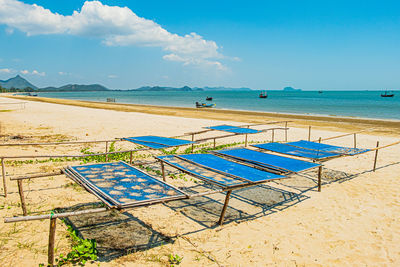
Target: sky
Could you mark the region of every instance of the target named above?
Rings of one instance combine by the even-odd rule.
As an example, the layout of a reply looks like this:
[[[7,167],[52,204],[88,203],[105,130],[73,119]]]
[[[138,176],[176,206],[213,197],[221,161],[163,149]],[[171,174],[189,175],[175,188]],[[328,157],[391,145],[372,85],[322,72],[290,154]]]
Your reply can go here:
[[[281,89],[286,86],[311,90],[392,90],[400,88],[400,1],[348,1],[336,0],[314,1],[302,0],[263,1],[205,0],[200,1],[174,0],[168,1],[104,0],[98,1],[64,0],[53,1],[37,0],[0,0],[0,80],[8,79],[18,74],[40,87],[59,86],[72,83],[83,84],[101,84],[111,89],[130,89],[146,86],[200,87],[207,86],[246,87],[260,90]]]

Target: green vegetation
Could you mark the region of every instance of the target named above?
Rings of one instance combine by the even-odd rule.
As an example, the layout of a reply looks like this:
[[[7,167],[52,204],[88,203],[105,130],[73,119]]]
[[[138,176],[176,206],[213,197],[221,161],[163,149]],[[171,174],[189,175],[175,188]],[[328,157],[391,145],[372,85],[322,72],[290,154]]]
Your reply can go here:
[[[175,254],[169,254],[168,258],[169,262],[171,265],[171,267],[175,266],[175,264],[178,265],[182,262],[183,258],[184,257],[181,257],[177,254],[173,255]]]
[[[68,264],[77,264],[83,266],[85,265],[87,261],[93,261],[97,260],[97,245],[95,240],[91,239],[83,239],[77,235],[75,230],[70,226],[68,225],[67,231],[72,241],[72,248],[70,252],[66,255],[60,254],[56,260],[57,266],[62,266]]]

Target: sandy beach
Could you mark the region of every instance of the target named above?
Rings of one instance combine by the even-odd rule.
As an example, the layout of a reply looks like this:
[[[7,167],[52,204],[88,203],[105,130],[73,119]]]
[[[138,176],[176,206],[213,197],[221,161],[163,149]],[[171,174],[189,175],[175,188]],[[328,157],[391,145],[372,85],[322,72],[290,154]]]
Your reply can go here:
[[[70,219],[84,238],[96,239],[103,257],[93,265],[108,266],[170,266],[168,255],[178,255],[183,258],[180,266],[400,266],[400,223],[398,219],[400,212],[400,152],[399,145],[379,151],[377,170],[372,172],[374,153],[336,159],[324,163],[324,171],[322,192],[317,192],[315,180],[300,176],[234,192],[227,213],[226,223],[222,227],[215,225],[225,198],[222,194],[128,210],[123,213],[110,212]],[[0,97],[1,103],[26,102],[25,108],[0,107],[0,139],[2,143],[35,142],[50,142],[64,140],[102,140],[141,135],[179,136],[187,132],[198,131],[207,126],[226,123],[235,125],[289,120],[288,141],[307,139],[309,125],[313,126],[311,139],[326,138],[365,129],[374,129],[357,134],[357,147],[374,148],[378,140],[381,146],[400,140],[400,122],[344,118],[259,113],[250,112],[161,107],[22,97]],[[9,195],[6,199],[0,190],[0,266],[36,266],[47,261],[49,220],[5,224],[2,218],[21,215],[17,183],[8,178],[30,173],[45,172],[80,163],[79,161],[52,161],[32,162],[24,160],[6,161]],[[57,207],[72,211],[82,204],[89,206],[100,201],[62,175],[24,181],[25,195],[29,214],[48,213]],[[93,151],[105,151],[102,145],[82,145],[48,146],[0,147],[0,156],[33,155],[80,154],[82,149]],[[69,252],[71,245],[66,224],[58,220],[56,234],[56,255]],[[179,187],[196,188],[196,181],[187,176],[182,179],[167,179],[167,182]],[[330,140],[328,144],[353,147],[353,135]],[[251,142],[267,142],[271,140],[271,132],[248,136]],[[218,145],[243,141],[243,135],[219,140]],[[115,149],[129,149],[133,146],[126,142],[118,142]],[[284,131],[275,131],[275,140],[284,141]],[[283,123],[256,128],[282,127]],[[204,137],[218,134],[209,132]]]

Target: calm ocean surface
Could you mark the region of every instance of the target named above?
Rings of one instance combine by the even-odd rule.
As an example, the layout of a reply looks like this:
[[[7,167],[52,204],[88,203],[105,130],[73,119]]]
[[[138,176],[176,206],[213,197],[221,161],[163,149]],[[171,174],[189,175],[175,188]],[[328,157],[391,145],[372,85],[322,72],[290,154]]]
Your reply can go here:
[[[262,99],[258,98],[259,91],[226,91],[212,92],[208,91],[184,92],[144,92],[122,91],[112,91],[108,92],[63,92],[39,93],[39,96],[55,98],[87,100],[92,101],[105,101],[108,97],[115,98],[117,103],[126,103],[170,106],[191,107],[195,107],[195,102],[210,102],[205,100],[206,96],[212,96],[217,109],[229,109],[285,113],[358,117],[369,118],[392,119],[400,120],[400,92],[395,92],[394,98],[384,98],[380,97],[381,91],[325,91],[321,93],[314,91],[288,92],[280,91],[268,91],[268,99]]]

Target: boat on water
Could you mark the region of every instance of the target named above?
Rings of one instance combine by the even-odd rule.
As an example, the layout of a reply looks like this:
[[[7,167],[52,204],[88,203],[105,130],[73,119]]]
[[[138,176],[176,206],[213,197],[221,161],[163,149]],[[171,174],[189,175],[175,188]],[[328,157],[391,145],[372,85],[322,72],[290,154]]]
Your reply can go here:
[[[381,94],[381,97],[394,97],[394,94],[392,93],[388,93],[386,90],[384,94]]]
[[[267,98],[268,96],[267,92],[266,91],[262,91],[259,95],[259,98]]]
[[[196,102],[196,108],[211,108],[216,106],[217,105],[213,103],[211,104],[202,103]]]
[[[321,90],[318,91],[319,95],[320,94],[324,92]]]
[[[207,101],[212,101],[213,99],[213,97],[208,97],[207,95],[206,100]]]

